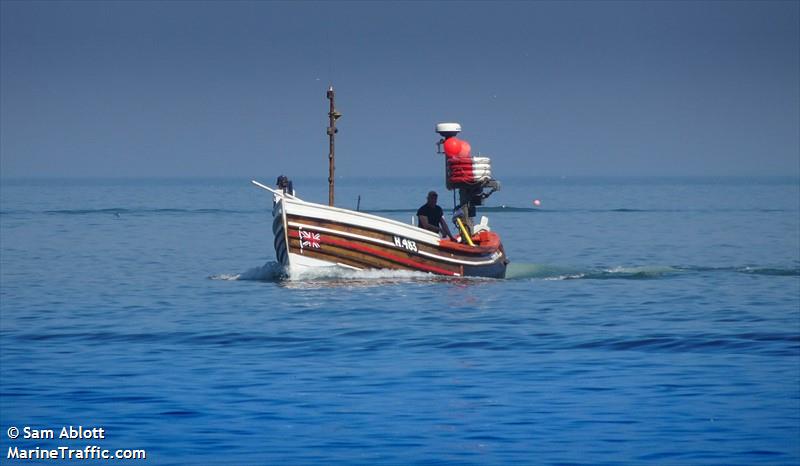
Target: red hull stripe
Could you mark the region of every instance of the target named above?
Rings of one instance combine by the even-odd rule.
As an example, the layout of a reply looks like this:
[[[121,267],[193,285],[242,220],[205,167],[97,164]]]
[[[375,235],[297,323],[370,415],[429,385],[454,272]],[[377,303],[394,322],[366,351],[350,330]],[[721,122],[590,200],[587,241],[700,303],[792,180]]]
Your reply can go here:
[[[445,275],[457,276],[458,274],[451,271],[398,256],[362,245],[348,241],[324,235],[320,242],[324,244],[329,244],[355,250],[377,256],[396,262],[400,263],[418,270],[423,270],[434,273]],[[299,238],[299,232],[292,229],[289,233],[291,238]]]

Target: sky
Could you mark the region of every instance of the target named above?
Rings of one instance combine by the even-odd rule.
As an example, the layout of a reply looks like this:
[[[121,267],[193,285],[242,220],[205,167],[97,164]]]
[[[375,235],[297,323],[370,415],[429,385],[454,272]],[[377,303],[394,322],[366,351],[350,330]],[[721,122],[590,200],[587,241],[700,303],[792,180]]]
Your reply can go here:
[[[800,1],[395,2],[143,1],[34,1],[0,0],[0,177],[226,177],[327,176],[327,86],[333,83],[339,112],[336,177],[439,175],[443,165],[435,150],[437,122],[459,121],[475,155],[492,156],[495,177],[514,176],[697,176],[800,175]]]

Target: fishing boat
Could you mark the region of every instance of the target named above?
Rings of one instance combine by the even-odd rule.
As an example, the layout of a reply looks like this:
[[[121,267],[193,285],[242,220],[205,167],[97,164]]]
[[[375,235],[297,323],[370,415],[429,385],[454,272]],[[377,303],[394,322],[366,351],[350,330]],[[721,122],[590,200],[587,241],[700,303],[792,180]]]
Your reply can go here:
[[[487,157],[471,157],[469,143],[456,138],[462,128],[456,123],[440,123],[435,126],[441,138],[437,143],[437,152],[445,155],[446,189],[458,191],[460,197],[453,216],[460,235],[458,239],[443,238],[437,233],[417,226],[367,213],[334,206],[334,185],[336,120],[342,116],[335,108],[334,90],[331,85],[326,93],[330,104],[328,133],[330,140],[329,163],[329,204],[325,205],[303,200],[285,182],[274,188],[254,180],[253,184],[270,192],[273,196],[272,225],[276,257],[289,277],[329,266],[356,270],[379,269],[416,271],[455,277],[468,276],[498,278],[504,278],[508,261],[499,236],[489,228],[487,217],[482,217],[479,223],[475,223],[476,206],[481,205],[484,199],[500,188],[500,183],[491,176],[491,160]]]

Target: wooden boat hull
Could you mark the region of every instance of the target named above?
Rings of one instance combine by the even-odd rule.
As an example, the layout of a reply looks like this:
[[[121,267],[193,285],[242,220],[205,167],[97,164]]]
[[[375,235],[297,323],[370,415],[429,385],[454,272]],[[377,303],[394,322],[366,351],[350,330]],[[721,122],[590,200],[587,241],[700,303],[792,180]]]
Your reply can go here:
[[[478,242],[476,246],[470,246],[448,240],[443,240],[435,233],[407,224],[369,214],[303,201],[297,198],[274,191],[273,223],[274,243],[277,258],[290,276],[313,269],[336,266],[360,270],[373,269],[410,270],[449,276],[473,276],[497,278],[504,278],[508,261],[499,238],[495,233],[483,232],[475,238]]]

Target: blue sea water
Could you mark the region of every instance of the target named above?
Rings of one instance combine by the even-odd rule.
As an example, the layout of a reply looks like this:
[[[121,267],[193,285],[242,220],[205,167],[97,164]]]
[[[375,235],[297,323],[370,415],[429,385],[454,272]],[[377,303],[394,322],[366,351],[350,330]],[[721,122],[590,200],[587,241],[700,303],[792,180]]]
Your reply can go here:
[[[2,180],[0,197],[0,464],[23,463],[6,457],[10,447],[146,449],[148,464],[467,464],[800,464],[800,180],[793,178],[600,178],[518,178],[508,180],[482,211],[502,238],[511,262],[507,279],[447,279],[415,273],[341,272],[290,280],[280,278],[272,249],[270,196],[245,180]],[[337,206],[366,210],[406,222],[441,179],[342,179],[337,183]],[[58,429],[69,425],[105,428],[104,440],[9,439],[8,428]],[[298,196],[326,203],[324,179],[295,179]],[[449,208],[449,194],[440,189],[440,204]]]

